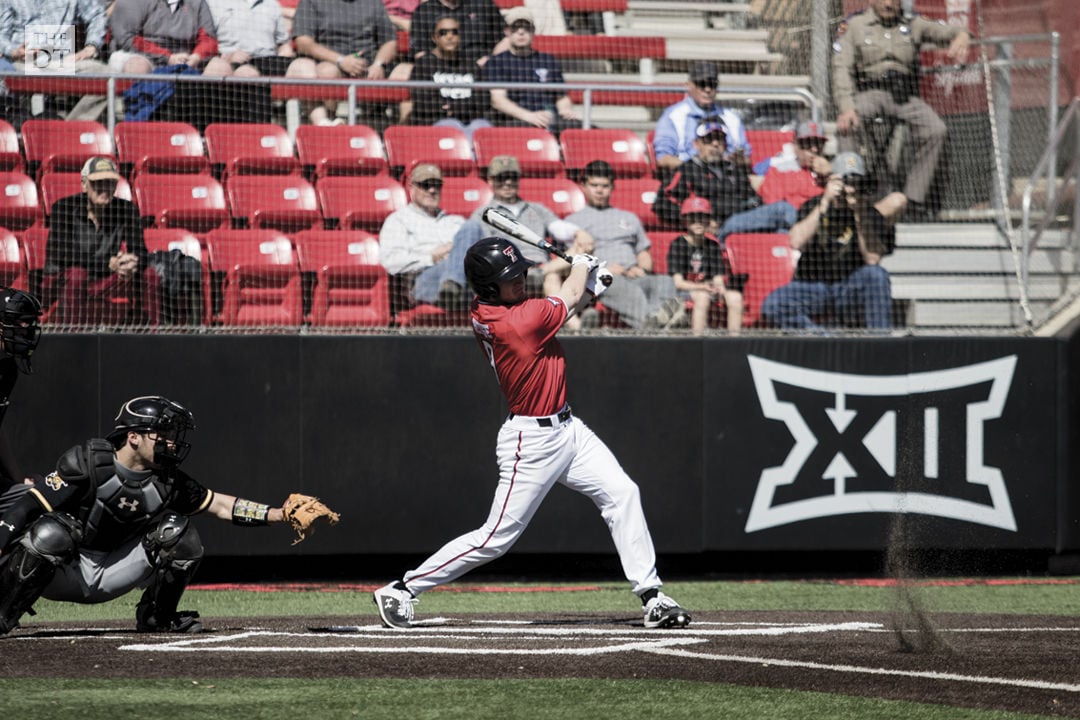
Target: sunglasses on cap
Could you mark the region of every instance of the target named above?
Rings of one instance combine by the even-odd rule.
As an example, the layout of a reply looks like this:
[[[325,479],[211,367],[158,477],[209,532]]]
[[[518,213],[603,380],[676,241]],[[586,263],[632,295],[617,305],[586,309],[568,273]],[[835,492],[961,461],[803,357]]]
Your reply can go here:
[[[460,35],[460,29],[455,27],[453,28],[439,28],[436,32],[439,37],[443,37],[449,35]]]
[[[522,176],[518,173],[502,173],[491,176],[491,179],[498,183],[513,182],[518,182]]]
[[[815,150],[820,152],[823,148],[825,144],[825,140],[819,139],[803,139],[797,141],[797,146],[802,149],[807,150]]]
[[[515,31],[523,29],[531,33],[534,29],[532,23],[522,20],[520,20],[515,22],[510,26],[512,31]]]
[[[726,144],[726,135],[721,132],[711,132],[699,138],[703,143],[708,144],[717,143]]]
[[[442,191],[441,190],[443,186],[443,181],[439,180],[427,180],[425,181],[413,184],[428,192]]]

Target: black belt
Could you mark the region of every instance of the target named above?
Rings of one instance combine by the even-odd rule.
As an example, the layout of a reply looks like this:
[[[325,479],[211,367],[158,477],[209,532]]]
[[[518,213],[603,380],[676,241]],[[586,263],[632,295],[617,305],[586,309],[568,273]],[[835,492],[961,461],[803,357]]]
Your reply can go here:
[[[570,419],[571,415],[571,409],[568,405],[565,409],[554,416],[559,424],[563,423]],[[537,424],[542,427],[552,427],[555,423],[551,417],[553,416],[537,417],[536,420]],[[508,418],[513,419],[516,414],[510,413]]]

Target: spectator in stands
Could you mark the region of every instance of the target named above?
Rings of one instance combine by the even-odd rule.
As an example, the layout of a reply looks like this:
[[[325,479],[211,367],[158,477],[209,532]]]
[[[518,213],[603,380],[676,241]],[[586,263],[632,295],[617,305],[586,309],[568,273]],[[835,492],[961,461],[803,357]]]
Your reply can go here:
[[[769,325],[785,328],[820,330],[819,321],[846,326],[859,325],[878,331],[888,331],[892,328],[890,279],[880,260],[895,248],[895,228],[881,210],[883,201],[873,204],[873,180],[868,176],[863,158],[855,153],[841,153],[832,162],[833,171],[821,196],[809,200],[800,208],[799,219],[789,232],[791,247],[801,253],[793,280],[771,292],[762,303],[762,315]]]
[[[397,32],[380,0],[300,0],[293,23],[293,35],[298,53],[303,56],[290,66],[288,76],[328,79],[356,78],[385,79],[392,72],[397,56]],[[309,110],[309,121],[315,125],[339,124],[336,119],[337,100],[328,100]],[[394,78],[402,77],[400,70]]]
[[[706,231],[712,212],[709,202],[703,198],[692,196],[682,203],[681,212],[687,233],[676,238],[668,249],[667,260],[668,273],[672,276],[680,298],[692,301],[690,325],[692,334],[696,336],[703,335],[708,324],[710,312],[718,300],[722,299],[726,309],[728,332],[735,335],[741,330],[743,321],[743,298],[741,287],[744,278],[732,278],[730,286],[724,281],[729,272],[720,243]]]
[[[86,73],[106,73],[108,68],[99,58],[103,57],[107,19],[103,5],[96,0],[0,0],[0,68],[23,73],[29,61],[39,72]],[[83,46],[72,54],[61,57],[43,53],[39,49],[26,47],[25,28],[29,25],[67,25],[76,24],[86,33]],[[99,118],[107,103],[105,96],[85,96],[63,115],[68,120],[95,120]]]
[[[461,28],[461,40],[459,50],[468,63],[482,67],[493,53],[505,50],[508,45],[503,33],[503,18],[494,0],[428,0],[418,6],[411,19],[409,55],[413,61],[432,50],[431,43],[437,21],[443,17],[454,17]]]
[[[466,220],[462,216],[446,214],[440,207],[443,178],[440,168],[433,164],[420,164],[415,167],[409,177],[411,203],[390,214],[383,223],[379,236],[380,260],[392,279],[392,311],[396,312],[416,304],[412,301],[412,284],[421,271],[445,260],[453,245],[454,236]]]
[[[391,22],[398,31],[409,33],[411,26],[411,17],[419,5],[422,0],[382,0],[384,6]]]
[[[653,140],[653,146],[658,167],[664,172],[674,171],[696,154],[695,133],[701,121],[707,117],[719,118],[725,128],[727,143],[726,151],[742,163],[749,164],[751,155],[751,149],[742,120],[736,111],[720,106],[715,100],[718,82],[718,69],[714,62],[696,61],[691,65],[686,98],[666,108],[657,123]]]
[[[219,56],[214,22],[206,0],[183,0],[183,9],[179,11],[177,2],[158,0],[116,0],[110,17],[111,43],[112,53],[109,60],[109,68],[115,72],[147,74],[166,66],[187,65],[209,76],[228,76],[232,74],[232,67]]]
[[[764,204],[752,209],[736,213],[728,217],[720,228],[718,235],[721,244],[731,233],[764,232],[786,232],[796,222],[798,209],[809,199],[819,196],[823,191],[825,182],[831,173],[831,165],[822,153],[827,139],[820,125],[814,122],[802,122],[796,130],[794,163],[781,160],[770,165],[761,185],[756,189]]]
[[[536,51],[532,46],[535,28],[531,13],[525,7],[514,7],[506,15],[506,35],[510,44],[509,51],[492,56],[484,67],[483,80],[487,82],[513,83],[562,84],[564,80],[558,60],[552,55]],[[581,128],[581,120],[566,92],[562,90],[526,89],[499,89],[490,90],[491,104],[494,112],[492,119],[495,124],[504,126],[535,127],[546,129],[556,136],[565,128]]]
[[[634,213],[611,206],[610,201],[616,175],[610,164],[602,160],[596,160],[587,164],[582,171],[581,183],[587,202],[587,207],[568,216],[567,221],[579,226],[595,239],[595,248],[591,254],[599,258],[614,275],[614,280],[603,296],[604,306],[618,313],[620,319],[632,328],[661,328],[674,326],[685,314],[685,303],[678,299],[674,280],[670,275],[653,275],[653,259],[650,253],[651,242],[647,236],[640,220]],[[587,327],[595,316],[583,317],[583,325]]]
[[[441,88],[416,88],[412,90],[412,111],[411,122],[416,125],[434,125],[455,127],[461,130],[470,140],[476,128],[492,126],[485,116],[488,104],[487,92],[466,87],[445,87]],[[432,39],[434,43],[432,51],[421,56],[414,64],[411,76],[412,80],[451,84],[472,84],[479,71],[474,64],[467,62],[458,49],[460,45],[460,24],[454,17],[444,16],[438,19]]]
[[[959,64],[967,60],[970,36],[964,29],[916,16],[901,15],[901,0],[870,0],[869,8],[848,18],[841,26],[834,46],[833,89],[841,151],[856,151],[860,144],[859,131],[865,122],[879,116],[894,118],[909,124],[915,145],[915,158],[903,189],[909,201],[908,213],[915,220],[929,219],[933,214],[925,203],[946,137],[946,127],[931,107],[918,96],[919,49],[925,44],[948,45],[948,58]]]
[[[296,55],[291,39],[287,21],[277,0],[259,0],[253,3],[248,0],[207,0],[216,27],[218,47],[222,59],[229,63],[235,77],[284,76]]]
[[[543,204],[527,202],[521,199],[519,193],[521,169],[517,158],[507,155],[493,157],[486,172],[495,197],[489,204],[476,210],[454,236],[454,244],[447,258],[422,272],[417,278],[414,288],[414,296],[417,302],[436,303],[445,308],[458,308],[469,299],[463,291],[467,285],[464,270],[464,258],[469,248],[484,237],[496,236],[512,240],[509,236],[482,222],[483,211],[490,207],[502,208],[539,235],[548,237],[572,254],[593,252],[594,242],[592,236],[574,224],[560,218]],[[531,273],[527,279],[527,291],[534,296],[540,295],[546,286],[547,273],[560,271],[565,263],[553,261],[546,252],[528,244],[518,243],[522,256],[542,272]]]
[[[81,172],[82,192],[59,200],[52,206],[42,290],[43,302],[47,305],[59,296],[58,312],[62,323],[79,325],[97,321],[90,309],[91,301],[107,301],[111,298],[127,298],[132,307],[128,322],[158,325],[160,320],[160,277],[150,265],[138,210],[132,202],[114,196],[120,177],[116,163],[109,157],[92,157],[83,165]]]
[[[706,118],[696,127],[694,141],[695,153],[666,180],[657,193],[654,210],[658,217],[674,227],[682,227],[680,207],[690,195],[708,199],[712,209],[713,219],[708,232],[715,234],[731,215],[758,207],[762,202],[750,182],[747,164],[733,160],[725,150],[727,143],[725,125],[717,118]]]

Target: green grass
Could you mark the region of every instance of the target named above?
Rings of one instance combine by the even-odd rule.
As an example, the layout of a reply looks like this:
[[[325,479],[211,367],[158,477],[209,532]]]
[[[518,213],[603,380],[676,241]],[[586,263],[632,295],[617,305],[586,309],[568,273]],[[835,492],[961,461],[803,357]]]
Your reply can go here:
[[[315,680],[203,678],[168,680],[78,680],[79,668],[71,668],[71,679],[42,681],[30,679],[0,680],[0,696],[5,718],[116,720],[131,718],[162,718],[234,720],[290,717],[288,709],[301,701],[313,718],[409,719],[446,718],[515,720],[519,718],[590,720],[594,718],[771,718],[812,718],[925,720],[952,719],[993,720],[1034,716],[806,692],[762,689],[683,681],[621,680],[393,680],[349,678]],[[675,582],[664,589],[691,610],[888,611],[897,596],[895,589],[827,583],[826,582]],[[594,590],[566,592],[481,592],[482,586],[456,582],[451,590],[426,593],[417,609],[421,617],[442,614],[513,612],[535,613],[624,612],[630,618],[638,612],[637,603],[624,584],[603,582]],[[266,592],[192,590],[185,595],[181,608],[198,610],[212,624],[213,617],[300,616],[341,616],[362,624],[376,621],[370,593],[353,590]],[[946,612],[1080,615],[1080,587],[1076,584],[1030,585],[918,587],[914,591],[930,611]],[[85,606],[41,601],[28,624],[55,621],[132,620],[138,592],[109,603]],[[529,585],[509,583],[508,587],[525,588]]]
[[[142,718],[245,720],[268,718],[311,717],[326,720],[345,718],[407,720],[519,720],[588,720],[596,718],[683,720],[765,718],[772,720],[797,720],[831,718],[850,720],[999,720],[1038,717],[1024,714],[969,710],[926,704],[867,699],[818,693],[763,689],[684,681],[620,680],[374,680],[344,678],[297,681],[264,679],[260,680],[49,681],[0,680],[4,697],[4,718],[107,720]]]

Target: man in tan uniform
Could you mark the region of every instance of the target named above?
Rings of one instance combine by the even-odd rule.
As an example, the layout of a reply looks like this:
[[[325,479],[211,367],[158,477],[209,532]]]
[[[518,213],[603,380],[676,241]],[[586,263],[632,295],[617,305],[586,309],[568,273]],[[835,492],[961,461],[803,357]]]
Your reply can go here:
[[[904,190],[914,215],[925,214],[925,202],[946,136],[946,127],[931,107],[918,96],[919,47],[927,43],[948,47],[948,57],[952,62],[966,62],[970,40],[969,34],[961,28],[915,16],[901,15],[900,0],[870,0],[870,8],[852,16],[841,25],[834,46],[833,83],[840,151],[859,152],[858,131],[864,119],[880,116],[892,117],[908,123],[915,145],[915,156]]]

